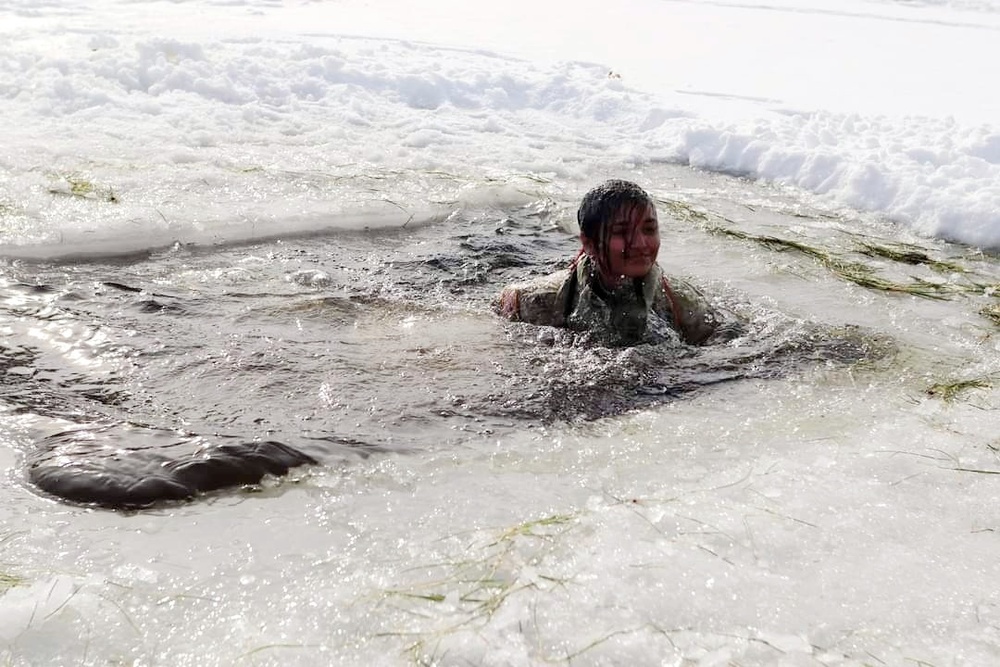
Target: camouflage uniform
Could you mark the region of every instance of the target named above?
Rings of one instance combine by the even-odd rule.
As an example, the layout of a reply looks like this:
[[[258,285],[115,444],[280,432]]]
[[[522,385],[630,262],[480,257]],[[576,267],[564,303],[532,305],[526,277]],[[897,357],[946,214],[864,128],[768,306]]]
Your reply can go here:
[[[624,345],[682,340],[690,344],[702,344],[724,327],[718,314],[695,288],[687,283],[676,279],[667,280],[658,266],[654,267],[644,279],[627,280],[613,291],[606,290],[594,274],[592,261],[585,254],[579,260],[574,271],[562,271],[530,281],[511,285],[502,290],[497,307],[499,313],[511,320],[591,332],[604,342],[615,345]]]

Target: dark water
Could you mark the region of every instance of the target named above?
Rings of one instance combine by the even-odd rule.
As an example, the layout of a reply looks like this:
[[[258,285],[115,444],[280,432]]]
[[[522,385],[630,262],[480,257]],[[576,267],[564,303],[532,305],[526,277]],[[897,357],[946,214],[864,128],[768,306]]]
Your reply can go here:
[[[704,348],[671,345],[604,348],[570,332],[503,322],[494,316],[489,304],[503,284],[560,269],[576,250],[576,241],[552,222],[552,205],[543,202],[512,210],[457,213],[445,221],[411,228],[341,233],[214,248],[177,247],[142,255],[69,263],[11,263],[3,268],[5,299],[0,316],[6,334],[0,352],[0,401],[8,415],[32,415],[33,430],[21,445],[29,465],[61,474],[70,467],[78,480],[134,478],[179,465],[197,477],[196,489],[254,481],[262,474],[313,461],[325,463],[383,452],[410,452],[480,441],[496,433],[559,421],[594,419],[656,404],[727,381],[784,375],[818,362],[850,362],[886,356],[892,345],[859,329],[823,330],[716,295],[746,326],[746,335],[726,345]],[[227,461],[256,457],[263,463],[227,476]],[[107,504],[141,504],[171,493],[157,485],[132,501]],[[57,492],[79,500],[96,500],[94,495]]]

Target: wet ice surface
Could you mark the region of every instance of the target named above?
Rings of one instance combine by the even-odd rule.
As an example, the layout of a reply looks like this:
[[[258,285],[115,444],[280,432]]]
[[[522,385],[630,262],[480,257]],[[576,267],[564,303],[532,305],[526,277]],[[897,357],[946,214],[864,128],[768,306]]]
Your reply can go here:
[[[995,476],[966,471],[996,469],[992,389],[980,388],[951,403],[924,394],[931,381],[988,376],[997,370],[991,324],[976,313],[986,297],[969,293],[938,301],[866,290],[836,278],[818,260],[707,232],[689,220],[664,224],[666,272],[686,274],[747,318],[756,337],[739,345],[699,351],[599,348],[574,344],[573,336],[495,320],[487,306],[501,284],[530,272],[546,272],[571,255],[576,244],[546,216],[543,202],[525,208],[463,211],[450,221],[411,228],[297,238],[236,247],[168,249],[143,259],[5,266],[3,456],[8,472],[0,520],[13,528],[0,547],[0,573],[19,580],[0,600],[0,654],[14,664],[136,662],[159,664],[661,664],[908,664],[984,664],[996,658]],[[268,437],[305,449],[322,461],[283,478],[133,514],[91,510],[41,498],[23,483],[23,458],[41,436],[89,422],[132,422],[221,438]],[[778,233],[839,253],[852,245],[832,221],[766,190],[716,178],[672,193],[757,234]],[[994,261],[945,244],[926,244],[925,251],[960,263],[984,282],[997,277]],[[875,221],[863,228],[881,242],[911,241]],[[925,268],[886,264],[879,270],[899,281]]]

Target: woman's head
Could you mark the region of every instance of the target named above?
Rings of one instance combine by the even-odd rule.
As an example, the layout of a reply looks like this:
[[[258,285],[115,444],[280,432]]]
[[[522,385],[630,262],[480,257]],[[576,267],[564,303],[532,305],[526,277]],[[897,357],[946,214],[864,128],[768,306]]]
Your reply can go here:
[[[636,184],[621,180],[609,180],[588,192],[583,198],[577,214],[583,251],[596,263],[605,282],[612,286],[618,283],[623,277],[642,278],[651,270],[656,261],[660,243],[656,208],[650,196]]]

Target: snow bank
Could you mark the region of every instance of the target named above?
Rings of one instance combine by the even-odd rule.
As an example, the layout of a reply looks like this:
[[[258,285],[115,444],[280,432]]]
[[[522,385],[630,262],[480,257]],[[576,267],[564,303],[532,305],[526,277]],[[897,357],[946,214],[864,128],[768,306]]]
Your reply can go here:
[[[840,11],[772,6],[756,10],[757,22],[734,29],[737,8],[742,16],[755,8],[641,3],[651,18],[691,22],[729,17],[701,34],[734,41],[719,62],[740,63],[743,33],[756,40],[777,74],[754,81],[722,80],[694,57],[690,62],[691,82],[677,87],[678,66],[663,71],[660,85],[645,42],[616,55],[635,74],[622,77],[618,64],[516,57],[483,50],[385,37],[348,37],[335,32],[369,24],[357,2],[334,7],[247,2],[239,6],[200,4],[194,25],[184,3],[165,8],[158,26],[132,4],[106,0],[90,12],[68,1],[60,6],[76,23],[68,30],[59,12],[44,16],[19,8],[0,46],[0,98],[7,122],[0,132],[0,243],[11,246],[128,240],[129,248],[172,241],[207,242],[339,227],[338,220],[402,209],[401,220],[434,215],[435,205],[459,200],[464,188],[525,173],[550,176],[552,193],[577,192],[601,175],[658,162],[673,162],[795,185],[851,207],[909,224],[919,232],[988,247],[1000,247],[1000,130],[916,108],[910,116],[874,113],[795,105],[834,98],[840,85],[857,99],[848,68],[826,84],[803,80],[811,71],[829,77],[833,60],[821,53],[798,52],[794,71],[781,51],[781,34],[794,46],[806,43],[795,31],[825,20],[836,46],[859,25],[902,49],[911,23],[955,46],[965,40],[984,57],[969,69],[973,78],[1000,60],[1000,41],[992,39],[1000,10],[994,2],[924,3],[927,16],[872,14],[903,11],[885,3],[855,1]],[[483,27],[439,0],[439,13],[451,21],[442,44],[472,40]],[[584,24],[600,29],[602,18],[564,9],[580,39]],[[537,52],[537,36],[509,34],[511,51]],[[432,26],[387,23],[383,31],[423,34]],[[938,85],[956,66],[942,49]],[[877,45],[867,44],[863,56],[884,71],[892,63],[874,62]],[[908,83],[919,78],[923,60],[901,74]],[[801,82],[810,95],[784,94]],[[799,81],[774,82],[797,71]],[[980,17],[980,24],[963,23],[968,16]]]
[[[723,128],[708,126],[684,128],[679,134],[677,157],[699,168],[728,172],[789,184],[826,196],[853,208],[876,213],[910,224],[920,233],[987,247],[1000,248],[1000,131],[984,126],[962,126],[950,119],[866,117],[818,112],[810,114],[794,114],[785,119],[747,123]]]

